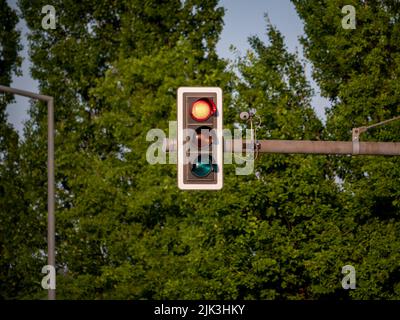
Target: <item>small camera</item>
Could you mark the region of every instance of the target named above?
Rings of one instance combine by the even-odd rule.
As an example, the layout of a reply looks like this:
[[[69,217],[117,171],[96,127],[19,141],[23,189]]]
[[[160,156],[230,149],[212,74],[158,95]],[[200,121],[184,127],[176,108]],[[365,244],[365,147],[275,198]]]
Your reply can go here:
[[[250,114],[247,112],[241,112],[240,115],[240,119],[243,120],[248,120],[250,118]]]

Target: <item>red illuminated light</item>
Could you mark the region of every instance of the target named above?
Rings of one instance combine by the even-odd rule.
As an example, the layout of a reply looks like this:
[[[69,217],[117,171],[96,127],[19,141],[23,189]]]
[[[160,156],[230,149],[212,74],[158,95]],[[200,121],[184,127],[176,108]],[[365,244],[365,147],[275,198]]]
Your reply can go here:
[[[193,119],[200,122],[208,120],[211,116],[215,114],[216,110],[216,106],[214,102],[210,99],[206,98],[201,98],[193,103],[191,111],[191,115]]]

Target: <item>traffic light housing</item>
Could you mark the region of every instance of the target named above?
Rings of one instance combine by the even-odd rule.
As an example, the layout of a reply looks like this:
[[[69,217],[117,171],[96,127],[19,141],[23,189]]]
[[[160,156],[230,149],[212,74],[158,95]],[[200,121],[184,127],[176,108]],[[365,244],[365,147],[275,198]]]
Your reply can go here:
[[[222,188],[223,184],[223,119],[222,96],[222,90],[217,87],[179,87],[177,97],[178,137],[177,141],[178,161],[178,187],[183,190],[218,190]]]

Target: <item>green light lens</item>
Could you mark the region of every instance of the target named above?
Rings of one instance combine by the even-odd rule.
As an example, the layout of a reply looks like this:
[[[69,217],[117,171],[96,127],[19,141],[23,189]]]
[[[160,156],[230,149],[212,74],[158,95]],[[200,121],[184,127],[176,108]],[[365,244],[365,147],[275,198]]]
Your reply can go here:
[[[216,165],[212,164],[212,157],[210,156],[204,160],[204,158],[202,162],[201,156],[198,156],[197,160],[192,164],[192,168],[191,170],[194,175],[198,177],[205,177],[209,175],[212,171],[216,171]]]

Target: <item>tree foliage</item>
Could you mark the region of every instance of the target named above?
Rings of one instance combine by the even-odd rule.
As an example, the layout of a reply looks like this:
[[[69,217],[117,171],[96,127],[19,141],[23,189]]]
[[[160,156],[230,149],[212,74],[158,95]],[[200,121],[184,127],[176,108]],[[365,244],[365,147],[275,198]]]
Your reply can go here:
[[[312,1],[295,0],[295,5],[305,24],[306,38],[303,39],[306,55],[314,65],[314,74],[325,96],[331,99],[332,107],[328,113],[326,131],[329,138],[350,140],[352,128],[373,124],[398,116],[400,109],[400,89],[398,81],[400,62],[399,22],[400,8],[399,3],[391,1],[349,1],[344,4],[352,4],[356,10],[356,29],[343,29],[341,25],[343,1],[321,1],[317,4]],[[343,182],[344,193],[348,198],[348,215],[356,224],[352,232],[355,241],[353,257],[360,286],[350,294],[355,298],[399,298],[400,274],[399,264],[400,244],[399,240],[400,230],[399,218],[400,210],[399,194],[400,186],[400,163],[398,157],[345,157],[336,159],[334,166],[336,174]],[[372,141],[400,141],[400,123],[398,122],[372,129],[361,135],[361,140]]]
[[[14,101],[14,97],[8,94],[0,93],[0,258],[0,299],[12,299],[20,297],[29,292],[37,291],[38,280],[36,274],[31,270],[41,270],[41,257],[40,252],[34,250],[35,244],[34,240],[39,231],[40,221],[30,215],[30,208],[36,204],[29,201],[23,170],[23,164],[18,133],[14,129],[8,121],[6,109],[8,104]],[[0,1],[0,85],[10,86],[12,76],[20,74],[21,57],[19,56],[20,44],[20,33],[17,29],[18,18],[16,12],[8,6],[7,1]]]

